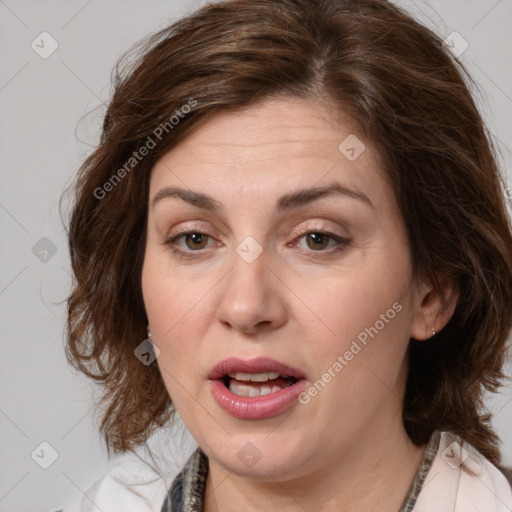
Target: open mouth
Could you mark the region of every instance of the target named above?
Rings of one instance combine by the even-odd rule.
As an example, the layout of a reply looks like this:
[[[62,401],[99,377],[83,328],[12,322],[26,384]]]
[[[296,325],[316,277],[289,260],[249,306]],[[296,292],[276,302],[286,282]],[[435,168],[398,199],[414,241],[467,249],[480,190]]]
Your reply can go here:
[[[297,398],[307,385],[307,375],[300,369],[272,358],[262,356],[248,360],[237,357],[225,359],[216,364],[207,375],[213,397],[221,408],[232,417],[245,420],[257,420],[278,416],[298,403]]]
[[[277,392],[296,383],[299,379],[290,376],[282,375],[276,372],[266,372],[262,373],[233,373],[225,374],[221,379],[227,389],[234,394],[238,396],[249,397],[255,397],[262,396]]]

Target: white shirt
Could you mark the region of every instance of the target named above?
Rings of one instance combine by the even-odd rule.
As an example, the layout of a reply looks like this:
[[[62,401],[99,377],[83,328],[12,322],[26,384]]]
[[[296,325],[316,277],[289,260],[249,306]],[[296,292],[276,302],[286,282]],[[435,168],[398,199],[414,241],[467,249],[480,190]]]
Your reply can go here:
[[[439,447],[414,506],[413,512],[512,512],[512,490],[505,476],[473,447],[456,436],[447,432],[441,432]],[[160,512],[167,491],[181,467],[176,467],[162,478],[139,456],[129,453],[120,457],[113,462],[107,473],[88,490],[80,505],[61,510],[63,512]],[[463,465],[471,469],[477,474],[471,475],[463,470]]]

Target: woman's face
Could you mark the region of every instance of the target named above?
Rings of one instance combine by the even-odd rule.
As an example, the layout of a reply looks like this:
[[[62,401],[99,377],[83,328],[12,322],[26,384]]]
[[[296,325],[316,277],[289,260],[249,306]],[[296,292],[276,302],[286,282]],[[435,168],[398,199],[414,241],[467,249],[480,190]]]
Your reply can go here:
[[[416,310],[420,301],[412,285],[410,256],[405,231],[390,185],[385,180],[369,141],[356,137],[351,124],[334,120],[327,108],[317,104],[274,98],[237,113],[224,112],[214,115],[156,163],[151,175],[147,241],[142,277],[143,294],[153,341],[161,351],[157,360],[165,385],[182,420],[213,463],[238,474],[264,479],[269,471],[275,478],[292,478],[329,466],[364,443],[369,450],[392,433],[402,432],[401,405],[407,369],[406,349],[419,320]],[[233,357],[249,364],[225,366],[212,373],[218,364]]]

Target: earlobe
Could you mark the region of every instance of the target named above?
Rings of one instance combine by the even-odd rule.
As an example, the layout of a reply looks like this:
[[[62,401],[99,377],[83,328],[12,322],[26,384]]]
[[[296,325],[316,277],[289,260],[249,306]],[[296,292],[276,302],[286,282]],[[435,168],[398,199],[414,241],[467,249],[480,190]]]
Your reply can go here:
[[[459,288],[455,280],[441,276],[437,276],[440,289],[439,294],[431,282],[421,282],[418,287],[414,303],[414,309],[411,327],[411,338],[418,340],[426,340],[432,338],[444,328],[453,315],[459,298]]]

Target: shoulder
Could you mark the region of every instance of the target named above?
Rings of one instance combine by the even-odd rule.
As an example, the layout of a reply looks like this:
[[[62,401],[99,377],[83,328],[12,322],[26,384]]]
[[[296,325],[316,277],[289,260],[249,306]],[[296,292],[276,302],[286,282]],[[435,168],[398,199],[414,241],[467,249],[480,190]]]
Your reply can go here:
[[[161,476],[146,463],[135,455],[131,453],[120,458],[110,467],[108,472],[91,487],[89,491],[90,499],[83,498],[81,512],[97,512],[98,508],[103,512],[112,512],[120,510],[136,510],[142,512],[148,512],[159,511],[165,496],[169,481],[174,475]]]
[[[116,512],[123,511],[152,512],[160,512],[170,485],[181,470],[185,462],[190,456],[191,451],[195,450],[197,445],[190,439],[181,442],[177,439],[161,436],[158,442],[152,441],[153,453],[159,456],[158,468],[145,449],[139,449],[133,452],[127,452],[117,457],[110,462],[107,472],[90,486],[80,498],[71,506],[55,512]]]
[[[449,432],[441,432],[439,447],[431,468],[427,476],[414,508],[414,512],[429,512],[433,510],[440,512],[510,512],[512,508],[512,489],[507,479],[502,472],[481,454],[471,445],[459,437]]]
[[[85,491],[82,498],[71,506],[54,512],[119,512],[120,510],[129,511],[135,510],[139,512],[159,512],[164,499],[169,481],[174,475],[161,476],[151,468],[148,464],[133,453],[128,453],[114,459],[110,464],[107,472]]]

